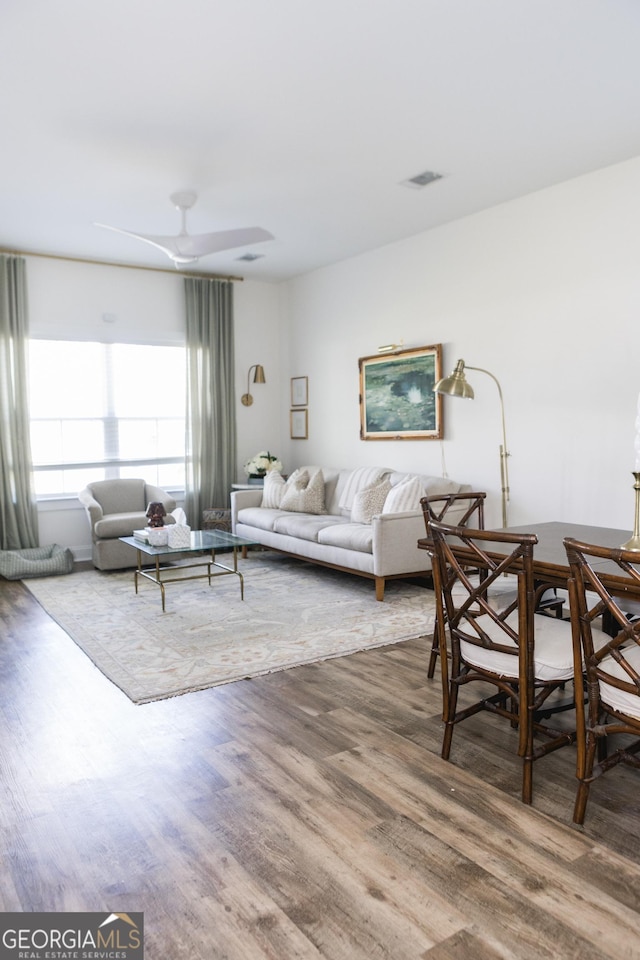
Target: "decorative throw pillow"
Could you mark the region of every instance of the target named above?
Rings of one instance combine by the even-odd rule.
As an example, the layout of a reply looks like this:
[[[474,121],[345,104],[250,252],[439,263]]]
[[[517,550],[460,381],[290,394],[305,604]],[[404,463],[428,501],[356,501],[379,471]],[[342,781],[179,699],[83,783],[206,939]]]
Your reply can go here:
[[[324,491],[324,477],[321,470],[316,471],[311,477],[306,469],[305,469],[295,471],[286,483],[280,504],[280,509],[295,512],[314,514],[326,514]]]
[[[352,522],[370,524],[374,516],[381,513],[387,497],[392,488],[389,480],[386,478],[378,482],[370,485],[357,493],[354,498],[350,518]]]
[[[353,506],[355,495],[366,487],[378,482],[391,472],[390,468],[372,467],[360,467],[354,469],[348,476],[341,495],[339,503],[339,508],[349,514]]]
[[[266,508],[275,509],[279,509],[286,482],[278,470],[269,470],[264,478],[263,494],[261,506]]]
[[[424,493],[422,486],[417,476],[410,476],[392,487],[385,501],[382,511],[382,514],[421,511],[421,506],[420,501]]]

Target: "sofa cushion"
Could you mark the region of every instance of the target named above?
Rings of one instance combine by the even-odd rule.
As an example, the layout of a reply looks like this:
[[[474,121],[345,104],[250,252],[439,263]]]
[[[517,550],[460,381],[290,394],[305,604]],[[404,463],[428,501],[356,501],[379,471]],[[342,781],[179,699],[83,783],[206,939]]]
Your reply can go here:
[[[333,524],[324,528],[318,532],[318,543],[366,553],[372,553],[373,529],[370,524],[354,523],[348,523],[341,524]]]
[[[145,495],[145,481],[141,479],[115,479],[117,480],[96,481],[90,484],[88,488],[102,508],[104,514],[123,514],[129,512],[146,512],[148,506]]]
[[[286,483],[280,504],[281,510],[312,514],[326,514],[324,494],[324,477],[321,469],[318,469],[311,477],[307,469],[297,469]]]
[[[319,532],[330,525],[348,523],[347,518],[312,515],[293,512],[295,513],[281,513],[274,522],[273,531],[279,534],[310,541],[318,542]]]
[[[354,497],[351,512],[351,522],[370,524],[374,516],[381,513],[388,495],[392,488],[388,478],[385,478],[362,489]]]
[[[270,470],[266,475],[264,479],[263,494],[261,506],[265,508],[277,509],[280,505],[286,482],[278,470]]]
[[[351,511],[356,494],[361,490],[379,481],[386,475],[392,472],[388,469],[379,467],[360,467],[351,471],[343,487],[339,505],[341,509],[349,513]]]
[[[340,515],[339,498],[338,486],[344,473],[349,471],[341,471],[334,468],[323,466],[322,469],[325,485],[325,507],[328,514],[333,516]]]
[[[117,538],[123,536],[131,536],[134,529],[144,529],[148,524],[148,519],[145,512],[135,513],[131,512],[125,513],[111,513],[96,522],[93,533],[96,538],[103,539]]]
[[[277,518],[283,515],[280,510],[270,509],[258,506],[256,507],[245,507],[238,511],[237,520],[242,524],[264,530],[272,531]]]
[[[421,508],[420,499],[424,495],[423,488],[417,476],[409,476],[390,489],[382,509],[382,513],[420,512]]]

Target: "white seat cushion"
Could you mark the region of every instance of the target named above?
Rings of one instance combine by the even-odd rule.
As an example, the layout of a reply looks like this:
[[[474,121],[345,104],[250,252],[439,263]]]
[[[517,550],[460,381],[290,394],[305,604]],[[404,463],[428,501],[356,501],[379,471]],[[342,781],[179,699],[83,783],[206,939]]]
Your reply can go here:
[[[373,533],[372,526],[368,524],[354,524],[348,522],[344,524],[335,524],[326,527],[318,532],[318,543],[369,554],[373,552]]]
[[[557,681],[573,679],[573,649],[570,623],[542,615],[535,615],[534,673],[535,678],[543,681]],[[466,662],[481,669],[485,669],[504,677],[517,678],[519,674],[517,656],[486,649],[461,640],[461,653]],[[479,621],[486,633],[495,641],[507,646],[512,643],[506,633],[487,616],[483,616]],[[518,613],[516,609],[507,619],[507,624],[517,631],[518,623]],[[517,644],[513,643],[514,650]]]
[[[518,595],[516,577],[508,575],[496,579],[487,589],[487,596],[490,606],[496,610],[503,610],[516,600]],[[457,580],[452,587],[452,596],[456,605],[464,601],[468,594],[467,589]],[[478,582],[478,574],[472,574],[468,577],[471,583],[477,586]]]
[[[304,540],[318,542],[320,533],[325,527],[348,522],[346,518],[338,518],[297,513],[282,512],[276,518],[272,528],[275,533]]]
[[[600,695],[603,702],[617,711],[640,719],[640,696],[635,694],[626,692],[610,685],[603,681],[599,681]],[[629,676],[615,660],[610,655],[602,659],[600,668],[616,678],[630,682]],[[624,656],[636,671],[640,673],[640,647],[635,646],[633,648],[625,647]]]
[[[245,507],[238,511],[237,521],[243,524],[264,530],[272,531],[276,520],[281,516],[285,515],[283,511],[261,507]]]

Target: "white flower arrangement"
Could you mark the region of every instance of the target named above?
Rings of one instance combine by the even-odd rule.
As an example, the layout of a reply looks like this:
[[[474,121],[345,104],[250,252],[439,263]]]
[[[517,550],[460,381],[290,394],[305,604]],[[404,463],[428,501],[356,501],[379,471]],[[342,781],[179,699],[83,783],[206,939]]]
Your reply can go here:
[[[253,457],[245,462],[244,469],[247,475],[263,477],[268,471],[273,470],[282,471],[282,462],[268,451],[261,451]]]

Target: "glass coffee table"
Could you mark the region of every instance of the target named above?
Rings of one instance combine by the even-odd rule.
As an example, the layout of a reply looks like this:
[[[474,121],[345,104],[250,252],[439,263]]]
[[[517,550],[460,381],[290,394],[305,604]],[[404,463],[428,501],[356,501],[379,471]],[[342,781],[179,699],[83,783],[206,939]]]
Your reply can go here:
[[[246,557],[246,547],[257,545],[255,541],[239,537],[226,531],[192,531],[190,535],[190,545],[173,548],[168,546],[153,546],[132,536],[118,538],[137,550],[137,568],[134,575],[135,592],[138,593],[138,577],[146,578],[160,587],[162,600],[162,610],[165,611],[165,585],[182,581],[207,578],[210,586],[212,578],[234,573],[240,580],[241,601],[244,599],[244,581],[242,573],[238,569],[238,549]],[[208,553],[208,557],[203,557],[196,562],[180,564],[161,564],[161,558],[189,554],[195,555],[200,553]],[[233,551],[233,566],[228,566],[216,560],[216,551],[229,550]],[[195,574],[174,576],[168,575],[197,568],[206,568],[206,572]],[[144,557],[155,558],[155,567],[143,569]]]

